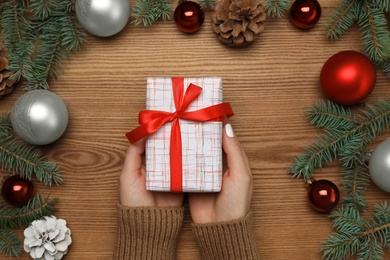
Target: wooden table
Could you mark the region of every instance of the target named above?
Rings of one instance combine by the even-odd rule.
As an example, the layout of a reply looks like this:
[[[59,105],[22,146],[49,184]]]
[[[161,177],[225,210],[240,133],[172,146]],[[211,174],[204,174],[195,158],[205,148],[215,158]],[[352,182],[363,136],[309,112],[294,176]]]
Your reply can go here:
[[[339,41],[331,42],[324,38],[323,25],[340,0],[321,0],[323,14],[320,22],[311,30],[305,31],[295,28],[288,18],[267,20],[265,30],[253,45],[243,48],[228,48],[219,42],[211,29],[209,12],[200,31],[190,35],[179,32],[173,21],[159,22],[148,28],[130,24],[119,34],[110,38],[87,37],[88,43],[84,45],[81,51],[72,55],[63,65],[63,73],[59,80],[50,82],[50,90],[59,95],[68,105],[70,119],[68,129],[61,139],[50,145],[41,147],[42,152],[51,160],[57,161],[62,170],[64,184],[59,187],[46,188],[37,182],[37,191],[59,198],[57,217],[66,219],[72,231],[73,243],[65,259],[111,259],[116,232],[117,183],[128,142],[124,134],[136,126],[138,111],[145,108],[145,83],[148,76],[182,76],[187,77],[220,76],[223,80],[225,101],[230,102],[236,114],[231,120],[233,127],[249,157],[254,177],[253,209],[256,238],[264,260],[282,260],[321,259],[320,247],[332,230],[328,215],[315,212],[309,206],[306,199],[306,189],[302,180],[292,179],[288,171],[293,162],[293,157],[303,153],[301,147],[309,145],[321,131],[308,124],[303,111],[322,96],[319,83],[319,73],[324,62],[332,55],[343,50],[361,50],[358,27],[348,30]],[[191,218],[187,211],[177,251],[177,259],[199,259],[199,254],[190,231]],[[365,101],[372,103],[389,93],[388,79],[378,70],[378,79],[375,89]],[[314,173],[314,177],[331,180],[340,185],[340,166],[336,163]],[[389,199],[389,195],[372,185],[367,197],[371,209],[375,202]],[[2,112],[11,110],[15,101],[24,91],[19,88],[0,101]],[[374,145],[390,135],[386,134],[376,139]],[[25,253],[21,259],[30,259]]]

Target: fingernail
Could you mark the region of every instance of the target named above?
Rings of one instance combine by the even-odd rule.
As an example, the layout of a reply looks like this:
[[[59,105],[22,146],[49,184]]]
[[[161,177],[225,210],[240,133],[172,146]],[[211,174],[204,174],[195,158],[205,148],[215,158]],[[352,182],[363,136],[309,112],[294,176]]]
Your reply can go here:
[[[234,133],[232,127],[230,123],[229,123],[225,125],[225,130],[228,137],[234,137]]]

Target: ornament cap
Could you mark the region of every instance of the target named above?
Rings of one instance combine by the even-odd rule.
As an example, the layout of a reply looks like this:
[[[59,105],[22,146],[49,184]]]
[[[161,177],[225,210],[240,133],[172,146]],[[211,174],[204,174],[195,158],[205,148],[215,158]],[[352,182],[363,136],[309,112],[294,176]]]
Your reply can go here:
[[[310,179],[306,179],[305,182],[305,187],[308,188],[309,188],[309,187],[312,183],[316,181],[315,179],[311,177]]]

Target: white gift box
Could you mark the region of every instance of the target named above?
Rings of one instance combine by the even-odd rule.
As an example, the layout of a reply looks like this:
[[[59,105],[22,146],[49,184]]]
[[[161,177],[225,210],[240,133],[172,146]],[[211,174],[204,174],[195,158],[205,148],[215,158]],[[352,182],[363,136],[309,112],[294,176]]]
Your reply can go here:
[[[217,192],[221,190],[222,180],[222,122],[198,122],[179,119],[182,143],[182,192]],[[146,189],[156,191],[171,191],[170,148],[171,124],[170,122],[163,125],[159,130],[148,137],[146,143]],[[146,109],[172,112],[176,111],[173,95],[172,86],[172,78],[153,77],[147,79],[147,92]],[[184,94],[190,83],[197,85],[203,89],[198,98],[192,102],[186,111],[194,111],[221,103],[223,98],[222,87],[222,80],[218,77],[206,77],[204,78],[184,78]]]

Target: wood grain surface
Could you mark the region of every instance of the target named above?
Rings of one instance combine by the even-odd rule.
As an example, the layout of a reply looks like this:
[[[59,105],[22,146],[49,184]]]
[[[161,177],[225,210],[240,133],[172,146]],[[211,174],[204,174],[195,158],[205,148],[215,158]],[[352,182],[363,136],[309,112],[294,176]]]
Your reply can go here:
[[[309,206],[306,199],[306,189],[302,180],[292,179],[288,171],[293,162],[293,157],[303,153],[302,147],[309,145],[320,131],[308,124],[303,111],[322,96],[319,83],[319,73],[324,62],[332,55],[343,50],[361,50],[359,31],[357,26],[347,31],[339,41],[331,42],[325,39],[323,27],[331,12],[342,0],[321,0],[322,18],[312,30],[303,31],[293,26],[288,17],[277,19],[268,18],[265,30],[253,45],[243,48],[228,48],[219,42],[211,29],[209,11],[200,31],[194,34],[184,34],[177,29],[173,21],[159,22],[148,28],[130,24],[119,34],[110,38],[87,37],[88,43],[63,63],[63,72],[58,81],[50,81],[50,89],[64,100],[69,110],[70,121],[67,130],[61,139],[54,143],[40,148],[49,159],[57,161],[62,170],[64,184],[59,187],[47,188],[36,182],[37,191],[59,198],[57,217],[66,219],[72,231],[73,243],[65,259],[111,259],[116,233],[117,182],[128,144],[124,134],[137,126],[138,111],[145,108],[145,86],[147,76],[181,76],[188,77],[219,76],[223,78],[224,100],[231,103],[235,113],[231,123],[249,157],[254,177],[253,209],[256,238],[264,260],[282,260],[321,259],[320,247],[332,230],[328,215],[315,212]],[[190,231],[191,218],[187,210],[177,250],[177,259],[201,259]],[[389,81],[379,69],[376,88],[365,101],[371,103],[389,94]],[[328,179],[340,185],[340,171],[338,163],[333,164],[313,173],[315,178]],[[0,100],[0,112],[10,112],[15,101],[24,91],[20,87],[11,94]],[[372,185],[366,195],[371,209],[375,203],[389,199],[389,195]],[[374,146],[390,135],[387,133],[375,140]],[[25,253],[20,259],[31,259]]]

